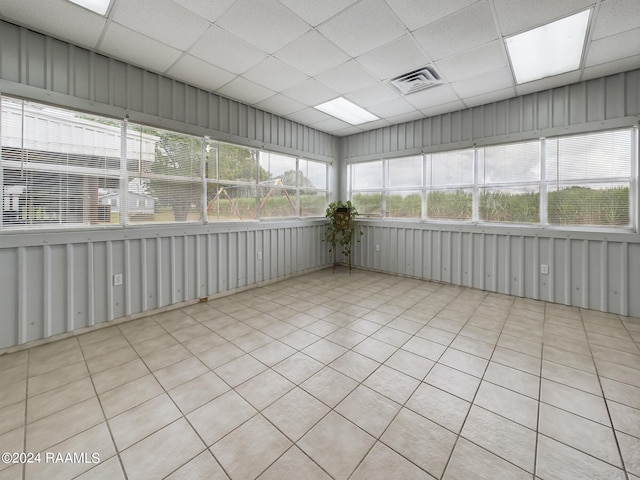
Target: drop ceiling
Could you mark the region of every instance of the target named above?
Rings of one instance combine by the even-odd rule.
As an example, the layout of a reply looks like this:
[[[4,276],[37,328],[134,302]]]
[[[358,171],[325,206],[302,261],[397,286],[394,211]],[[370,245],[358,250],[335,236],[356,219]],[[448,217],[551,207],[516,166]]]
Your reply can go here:
[[[0,18],[5,20],[216,93],[339,136],[444,113],[640,67],[640,0],[221,0],[113,0],[105,18],[65,0],[0,0]],[[503,39],[588,8],[594,8],[582,63],[579,70],[519,85],[515,83]],[[313,108],[317,105],[342,96],[381,118],[355,127]],[[404,96],[390,85],[391,78],[432,64],[442,78],[442,84]]]

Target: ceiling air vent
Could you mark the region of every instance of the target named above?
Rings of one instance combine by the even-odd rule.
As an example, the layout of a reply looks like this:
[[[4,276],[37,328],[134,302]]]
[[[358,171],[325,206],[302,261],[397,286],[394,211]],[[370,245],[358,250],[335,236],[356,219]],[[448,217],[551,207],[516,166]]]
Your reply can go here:
[[[401,94],[406,95],[443,83],[441,77],[432,65],[430,65],[396,77],[390,80],[391,85],[395,87]]]

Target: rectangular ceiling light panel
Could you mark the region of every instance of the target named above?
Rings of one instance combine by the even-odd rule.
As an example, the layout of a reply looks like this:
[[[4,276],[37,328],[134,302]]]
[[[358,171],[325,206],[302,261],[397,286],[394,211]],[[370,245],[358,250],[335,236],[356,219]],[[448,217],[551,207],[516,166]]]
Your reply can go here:
[[[85,8],[90,10],[100,15],[106,15],[110,5],[111,0],[68,0],[71,2]]]
[[[591,14],[591,9],[561,19],[505,39],[506,47],[508,51],[516,81],[519,84],[575,70],[580,67],[584,48],[585,40]]]
[[[339,97],[332,100],[316,106],[314,108],[353,125],[358,125],[380,119],[378,117],[365,110],[342,97]]]

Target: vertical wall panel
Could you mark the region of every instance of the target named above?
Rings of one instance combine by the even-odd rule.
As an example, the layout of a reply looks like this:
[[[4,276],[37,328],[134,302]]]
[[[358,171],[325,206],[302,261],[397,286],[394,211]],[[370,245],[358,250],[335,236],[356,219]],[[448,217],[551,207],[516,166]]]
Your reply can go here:
[[[149,72],[143,72],[143,85],[142,89],[143,95],[143,111],[148,114],[153,115],[159,115],[160,96],[159,91],[159,80],[157,76]]]
[[[625,117],[625,74],[618,74],[610,76],[605,79],[605,115],[607,119]]]

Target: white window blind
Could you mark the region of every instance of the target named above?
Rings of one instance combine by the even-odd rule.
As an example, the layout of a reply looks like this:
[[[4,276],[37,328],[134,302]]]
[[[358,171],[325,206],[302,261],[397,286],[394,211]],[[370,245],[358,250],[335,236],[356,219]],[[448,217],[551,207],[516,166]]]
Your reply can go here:
[[[119,223],[117,207],[119,198],[120,156],[122,124],[116,120],[56,108],[30,101],[1,97],[1,131],[2,205],[3,209],[2,224],[4,228],[23,228],[82,225],[110,225]]]

